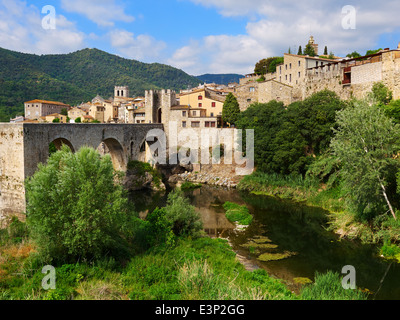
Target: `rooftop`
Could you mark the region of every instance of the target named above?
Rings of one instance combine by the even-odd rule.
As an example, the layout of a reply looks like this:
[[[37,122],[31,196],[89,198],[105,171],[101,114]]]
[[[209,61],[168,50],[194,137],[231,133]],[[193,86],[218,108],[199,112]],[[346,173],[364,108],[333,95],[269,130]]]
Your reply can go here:
[[[42,100],[38,99],[33,99],[35,100],[28,101],[24,103],[37,103],[50,104],[57,105],[68,106],[69,108],[69,105],[59,102],[55,101]]]

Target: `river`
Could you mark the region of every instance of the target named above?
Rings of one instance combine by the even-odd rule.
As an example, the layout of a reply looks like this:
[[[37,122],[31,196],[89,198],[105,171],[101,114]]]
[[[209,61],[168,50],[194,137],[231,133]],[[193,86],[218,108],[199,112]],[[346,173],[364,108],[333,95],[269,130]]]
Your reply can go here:
[[[356,271],[356,284],[358,288],[370,291],[369,300],[400,300],[400,264],[380,258],[376,247],[371,245],[365,245],[358,242],[342,239],[334,233],[327,230],[327,212],[320,208],[308,206],[290,201],[264,196],[255,195],[235,190],[204,185],[203,187],[186,193],[192,203],[200,212],[206,233],[212,237],[220,237],[228,239],[231,245],[248,269],[264,268],[270,275],[284,281],[290,290],[297,292],[301,286],[300,281],[313,280],[316,272],[324,273],[329,270],[341,273],[343,266],[352,265]],[[235,230],[235,226],[226,219],[224,210],[222,206],[226,201],[230,201],[247,206],[254,218],[252,224],[246,229],[242,231]],[[133,193],[131,197],[137,211],[144,212],[165,205],[167,193],[161,194],[141,191]],[[259,261],[259,256],[264,253],[268,253],[268,257],[277,257],[281,254],[287,254],[284,258],[277,260]]]

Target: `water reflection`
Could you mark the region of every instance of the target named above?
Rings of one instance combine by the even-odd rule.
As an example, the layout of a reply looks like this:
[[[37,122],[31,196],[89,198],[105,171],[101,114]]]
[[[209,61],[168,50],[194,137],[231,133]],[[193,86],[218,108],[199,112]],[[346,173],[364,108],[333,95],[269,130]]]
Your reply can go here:
[[[255,268],[260,267],[266,269],[269,274],[285,281],[290,289],[297,291],[300,286],[295,282],[295,278],[308,278],[313,280],[316,271],[323,273],[329,270],[340,273],[344,265],[351,265],[356,268],[357,276],[357,286],[361,288],[368,288],[372,293],[370,299],[400,300],[400,269],[399,264],[387,262],[379,258],[375,247],[341,239],[332,232],[327,231],[327,223],[326,212],[320,208],[310,207],[289,201],[268,197],[253,195],[232,190],[209,186],[204,187],[186,193],[192,204],[201,214],[205,230],[211,237],[221,237],[228,238],[232,246],[243,261]],[[235,202],[247,206],[254,217],[253,223],[243,232],[234,231],[234,225],[227,220],[222,206],[227,201]],[[146,212],[166,203],[167,193],[160,195],[140,193],[134,197],[135,206],[138,211]],[[261,251],[244,246],[252,239],[257,237],[266,237],[276,248]],[[287,258],[275,261],[261,261],[257,259],[262,252],[281,253],[288,252],[295,253]]]

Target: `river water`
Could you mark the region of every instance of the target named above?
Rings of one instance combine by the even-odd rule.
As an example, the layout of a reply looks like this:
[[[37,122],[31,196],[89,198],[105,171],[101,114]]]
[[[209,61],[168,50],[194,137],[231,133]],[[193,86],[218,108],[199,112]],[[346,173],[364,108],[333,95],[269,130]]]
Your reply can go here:
[[[306,280],[313,280],[316,272],[324,273],[330,270],[341,274],[343,266],[352,265],[356,271],[356,286],[362,289],[366,289],[370,292],[369,299],[382,300],[400,300],[400,264],[380,258],[376,247],[342,239],[332,232],[327,231],[327,222],[326,213],[322,208],[311,207],[290,201],[264,196],[260,196],[238,191],[205,185],[201,188],[186,193],[192,204],[200,211],[206,233],[212,237],[220,237],[228,239],[232,246],[248,269],[264,268],[271,276],[282,279],[291,290],[297,293],[300,287],[299,281]],[[254,218],[252,224],[243,231],[236,230],[234,225],[226,219],[223,205],[226,201],[230,201],[247,206]],[[144,212],[165,205],[167,193],[163,194],[140,191],[132,194],[131,198],[137,211]],[[286,254],[285,259],[262,261],[258,259],[262,253],[275,254]]]

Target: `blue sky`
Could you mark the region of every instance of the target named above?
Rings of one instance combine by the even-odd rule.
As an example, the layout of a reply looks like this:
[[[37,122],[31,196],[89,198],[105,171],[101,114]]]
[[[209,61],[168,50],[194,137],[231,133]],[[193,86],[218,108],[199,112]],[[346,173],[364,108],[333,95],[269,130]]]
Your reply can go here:
[[[281,55],[290,48],[296,53],[299,45],[304,46],[312,33],[322,49],[326,46],[339,57],[356,50],[362,54],[367,50],[382,47],[396,48],[400,40],[400,4],[399,0],[374,1],[368,0],[351,2],[342,0],[331,1],[315,0],[300,1],[284,0],[144,0],[54,0],[0,0],[0,47],[23,52],[40,54],[67,53],[86,48],[96,48],[131,59],[147,62],[156,62],[168,64],[181,69],[192,75],[207,73],[251,73],[257,60],[271,56]],[[42,20],[46,17],[41,8],[50,4],[55,10],[55,29],[46,30],[42,26]],[[343,21],[348,18],[354,20],[354,29],[344,28]],[[354,8],[354,12],[348,13],[342,11],[348,4]]]

